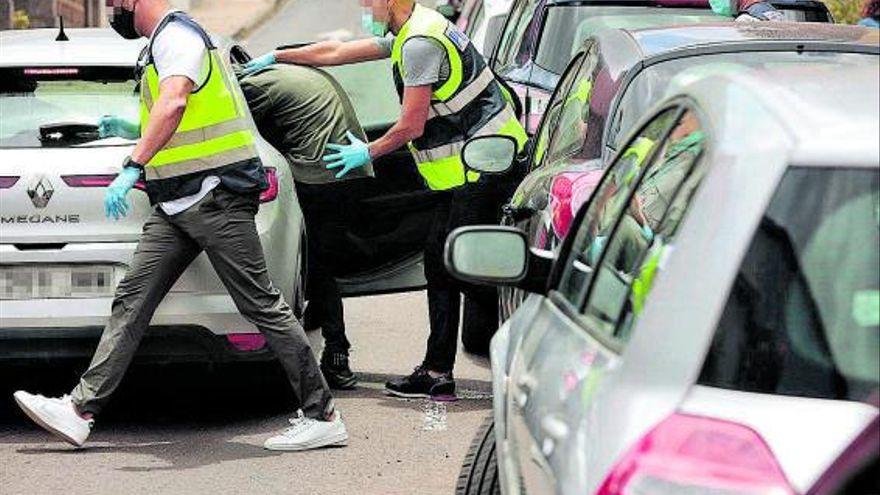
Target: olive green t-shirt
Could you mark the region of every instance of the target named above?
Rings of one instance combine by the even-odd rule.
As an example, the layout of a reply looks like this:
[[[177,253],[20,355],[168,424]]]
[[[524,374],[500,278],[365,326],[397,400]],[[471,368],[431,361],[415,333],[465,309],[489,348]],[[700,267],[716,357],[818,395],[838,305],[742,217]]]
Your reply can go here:
[[[372,165],[351,171],[342,179],[336,179],[335,175],[340,170],[327,170],[323,158],[327,143],[349,144],[345,134],[349,130],[361,139],[366,140],[363,130],[347,97],[329,76],[317,69],[291,65],[276,65],[252,75],[240,78],[240,85],[260,132],[267,141],[284,154],[291,164],[294,181],[310,184],[320,184],[373,176]]]

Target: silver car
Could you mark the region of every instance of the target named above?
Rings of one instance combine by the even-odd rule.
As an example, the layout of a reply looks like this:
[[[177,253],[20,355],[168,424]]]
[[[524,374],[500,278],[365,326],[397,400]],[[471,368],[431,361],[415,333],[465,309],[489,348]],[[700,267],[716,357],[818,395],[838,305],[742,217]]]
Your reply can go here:
[[[135,63],[146,42],[123,40],[110,29],[68,29],[69,42],[57,39],[58,31],[46,30],[0,31],[0,246],[0,362],[38,363],[59,358],[88,358],[110,313],[113,291],[124,274],[151,208],[145,193],[136,191],[130,196],[134,209],[120,222],[104,218],[103,195],[135,143],[119,138],[99,139],[95,125],[102,115],[117,114],[138,120],[138,88],[134,79]],[[341,246],[341,289],[347,296],[420,289],[424,284],[420,254],[436,195],[425,189],[407,152],[403,151],[383,159],[385,172],[375,179],[359,213],[364,214],[347,233],[351,244]],[[155,314],[139,355],[139,361],[267,360],[273,358],[258,330],[241,316],[204,254],[181,277]],[[302,311],[305,296],[304,251],[306,232],[286,157],[259,138],[258,148],[272,186],[261,197],[262,204],[256,220],[270,275],[294,310]],[[396,119],[396,108],[376,108],[376,94],[363,89],[352,96],[370,135],[384,132]],[[214,38],[227,63],[243,63],[251,57],[230,39]],[[339,83],[352,85],[342,73]]]
[[[879,416],[875,398],[880,386],[880,125],[880,65],[871,58],[862,66],[769,67],[751,72],[732,72],[698,80],[649,113],[630,138],[572,224],[572,231],[553,259],[530,252],[524,232],[510,227],[474,227],[453,232],[447,244],[447,265],[457,277],[473,282],[518,286],[533,293],[493,339],[494,415],[479,434],[465,462],[458,489],[459,494],[805,494],[861,432]],[[473,168],[486,169],[500,157],[512,161],[512,147],[494,137],[469,142],[463,157]]]

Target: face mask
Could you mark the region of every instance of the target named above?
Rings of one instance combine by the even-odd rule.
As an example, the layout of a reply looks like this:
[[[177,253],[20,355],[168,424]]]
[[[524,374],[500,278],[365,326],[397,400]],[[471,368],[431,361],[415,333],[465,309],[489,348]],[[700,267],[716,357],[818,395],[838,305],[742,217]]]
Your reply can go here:
[[[373,18],[371,8],[367,7],[363,9],[362,14],[361,25],[362,29],[365,34],[372,34]]]
[[[378,37],[384,37],[388,34],[389,30],[389,26],[387,21],[379,21],[373,20],[371,27],[371,35]]]
[[[122,37],[129,40],[133,40],[141,38],[141,35],[137,32],[135,28],[134,11],[127,10],[120,6],[121,7],[113,7],[111,16],[109,22],[111,27]]]
[[[734,17],[737,13],[734,7],[734,2],[738,0],[709,0],[710,5],[712,9],[716,14],[728,17]]]

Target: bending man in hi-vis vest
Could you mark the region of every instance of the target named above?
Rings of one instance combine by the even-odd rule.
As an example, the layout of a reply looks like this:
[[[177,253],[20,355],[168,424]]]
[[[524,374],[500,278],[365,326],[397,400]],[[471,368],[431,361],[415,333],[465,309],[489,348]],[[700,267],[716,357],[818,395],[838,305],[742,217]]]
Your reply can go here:
[[[105,207],[108,218],[125,216],[129,207],[126,196],[141,179],[152,204],[158,205],[147,222],[126,276],[117,287],[110,316],[91,364],[69,396],[49,398],[20,391],[13,394],[18,404],[34,422],[77,447],[84,445],[96,416],[122,379],[158,305],[193,260],[204,251],[242,314],[258,328],[282,363],[302,409],[283,433],[266,441],[264,447],[274,450],[301,450],[346,443],[348,435],[304,333],[281,294],[270,281],[254,219],[259,207],[259,194],[269,186],[255,143],[256,132],[243,109],[248,108],[234,83],[235,79],[205,31],[184,13],[172,10],[167,0],[107,0],[111,26],[124,38],[136,39],[147,35],[150,39],[138,65],[142,72],[140,124],[110,116],[103,118],[98,129],[104,137],[121,136],[139,140],[131,156],[125,160],[122,171],[106,192]]]
[[[301,48],[272,52],[250,62],[244,70],[255,71],[276,63],[325,66],[391,58],[393,74],[402,103],[401,118],[384,136],[369,144],[353,138],[348,145],[330,144],[324,161],[341,176],[405,145],[410,148],[420,173],[431,190],[450,191],[449,200],[438,206],[425,253],[425,274],[427,279],[431,331],[425,359],[412,375],[386,383],[387,392],[404,397],[433,397],[454,395],[455,387],[452,373],[457,345],[461,289],[446,272],[442,259],[446,236],[455,228],[466,225],[496,222],[501,199],[490,179],[466,168],[459,154],[467,140],[476,136],[499,134],[513,137],[522,148],[527,137],[504,90],[466,35],[437,12],[423,7],[412,0],[360,0],[364,9],[363,27],[375,38],[348,42],[325,42]],[[494,290],[467,290],[469,301],[475,300],[497,325],[497,301]]]

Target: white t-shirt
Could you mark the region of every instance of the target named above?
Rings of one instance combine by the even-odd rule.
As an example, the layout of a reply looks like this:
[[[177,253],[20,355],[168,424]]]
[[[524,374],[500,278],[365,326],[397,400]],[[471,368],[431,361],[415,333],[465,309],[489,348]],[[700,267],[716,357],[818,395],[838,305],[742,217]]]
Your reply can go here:
[[[179,22],[173,22],[164,27],[157,36],[151,37],[153,59],[157,71],[160,84],[168,77],[177,76],[185,76],[195,84],[194,91],[206,83],[210,68],[207,49],[202,38],[194,29]],[[162,203],[159,205],[167,215],[175,215],[188,209],[197,203],[220,184],[220,179],[214,176],[204,178],[200,191],[194,195]],[[166,17],[175,11],[170,11],[164,16]]]

